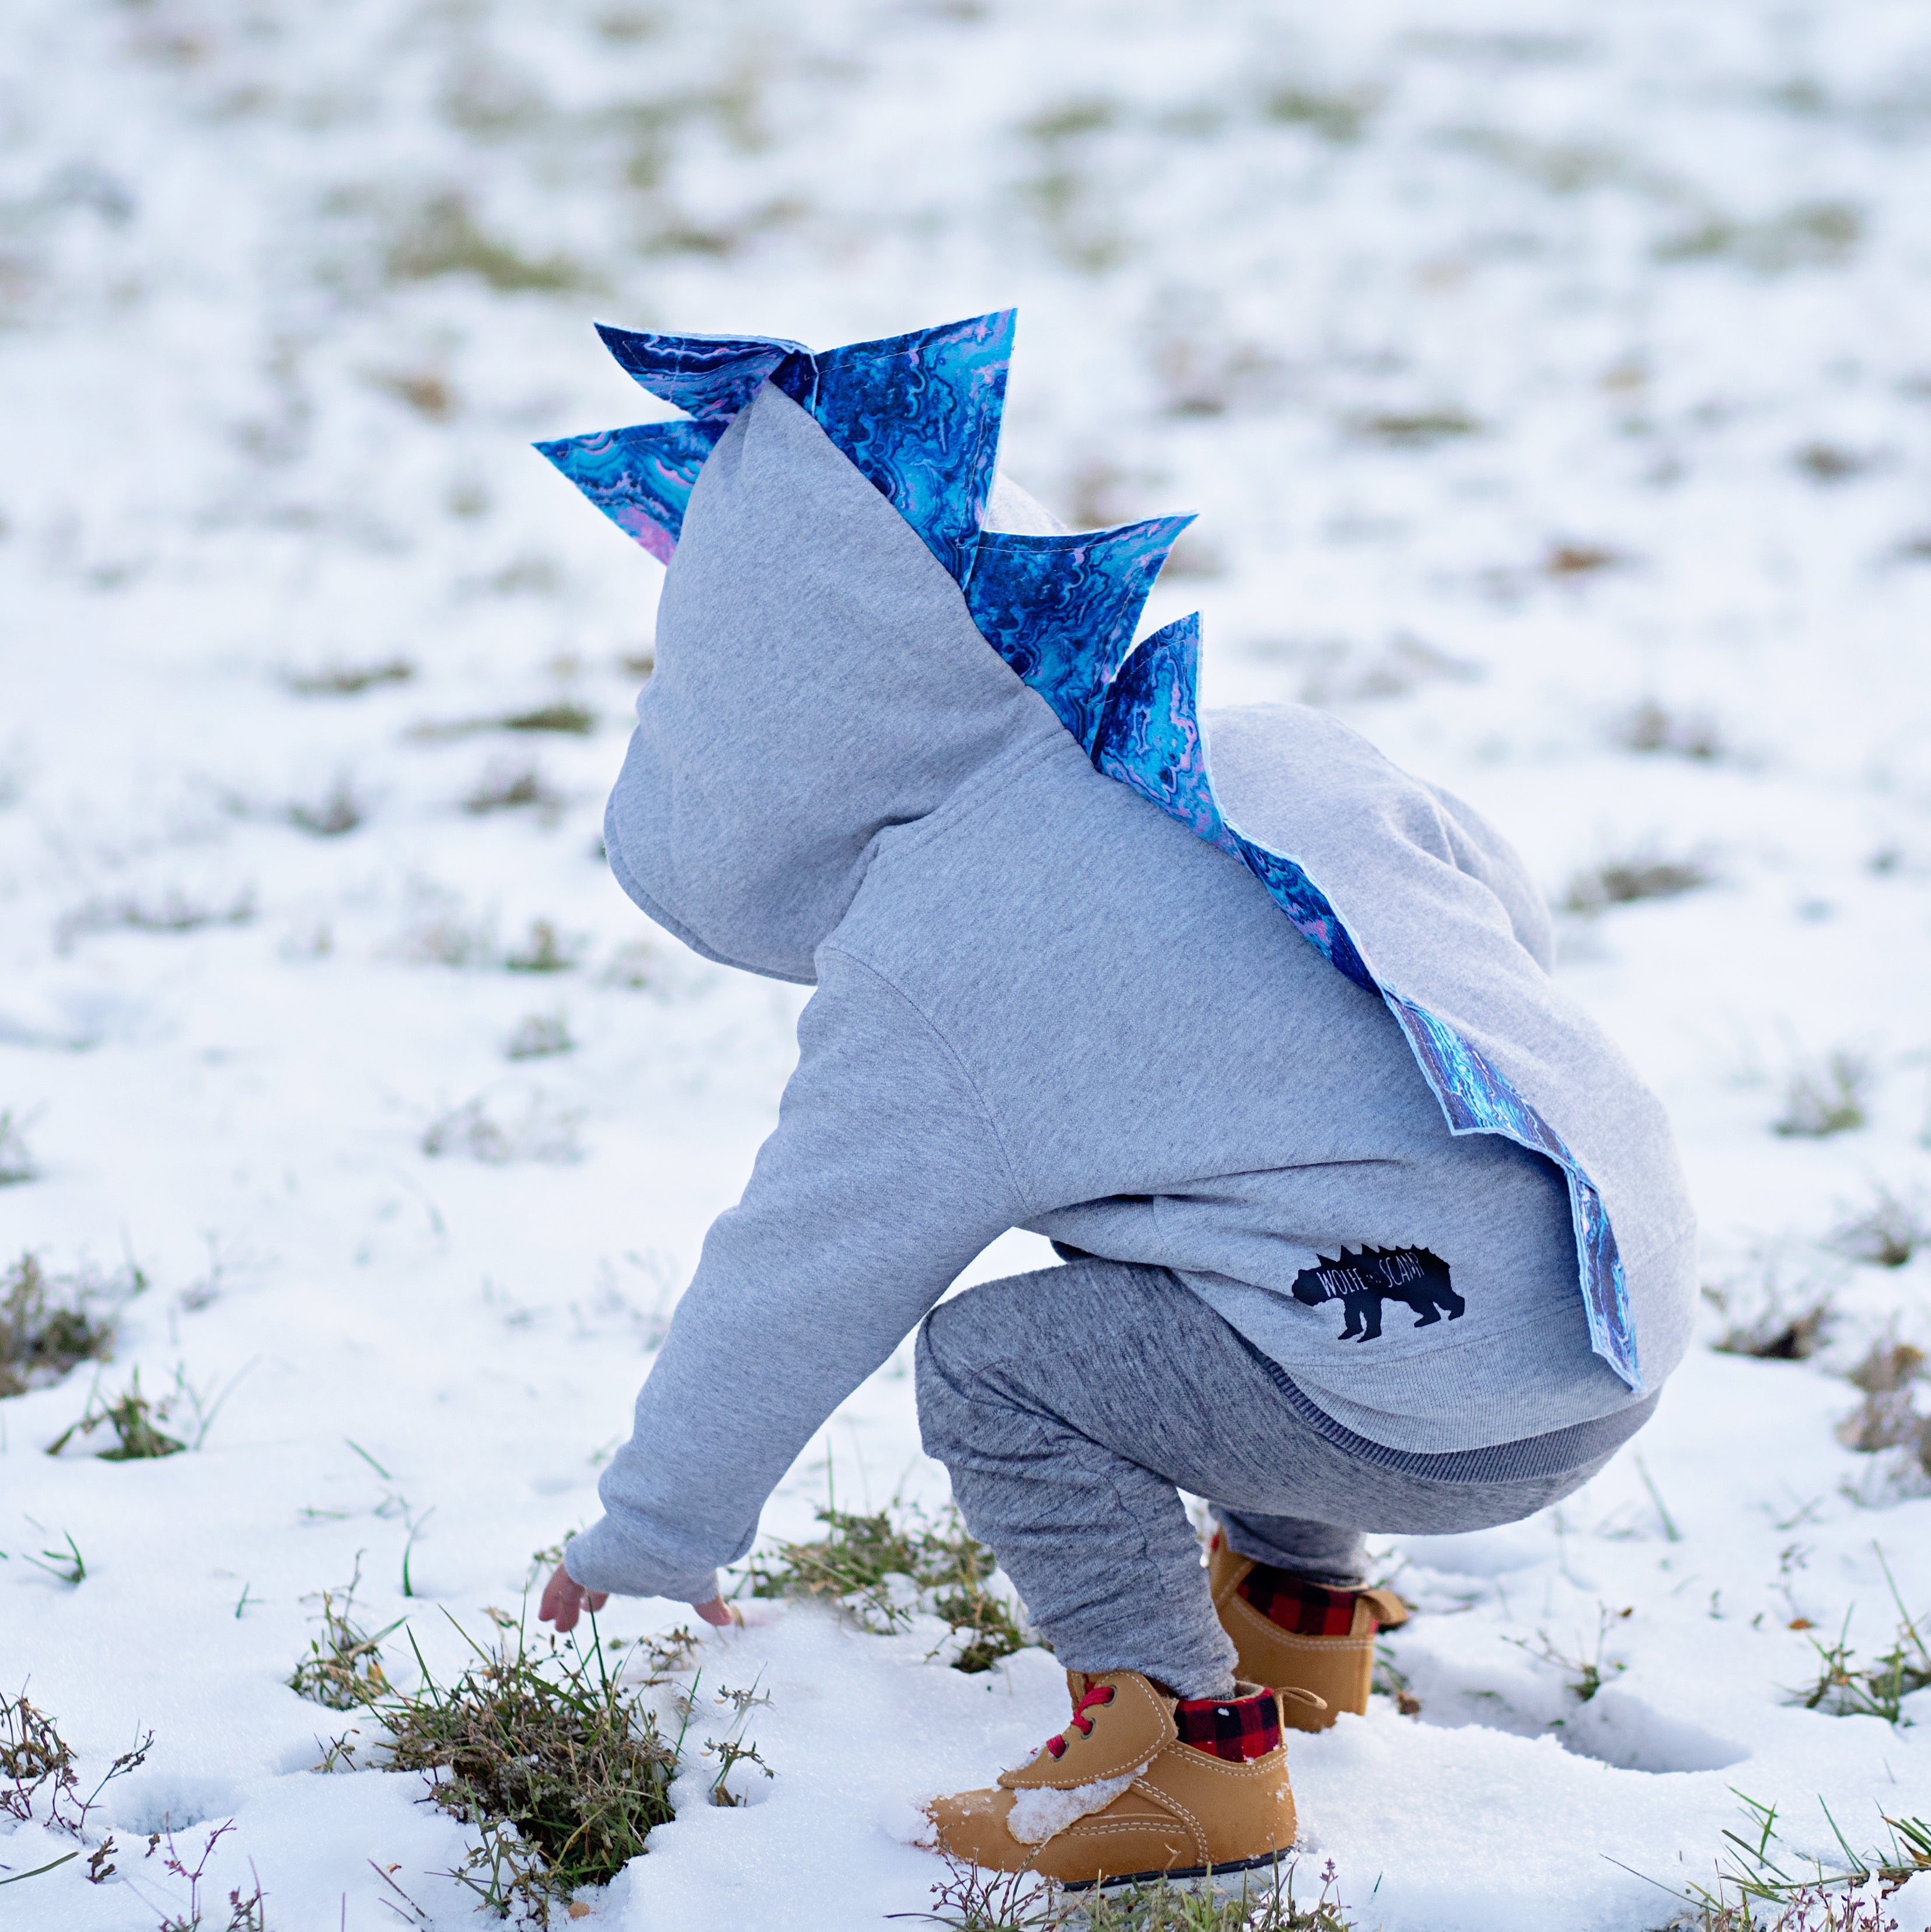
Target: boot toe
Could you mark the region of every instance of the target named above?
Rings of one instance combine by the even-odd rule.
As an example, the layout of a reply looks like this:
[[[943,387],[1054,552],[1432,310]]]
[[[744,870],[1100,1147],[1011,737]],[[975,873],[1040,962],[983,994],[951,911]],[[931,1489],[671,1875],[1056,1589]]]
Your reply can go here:
[[[1015,1797],[1012,1792],[990,1787],[932,1799],[926,1809],[935,1828],[936,1849],[956,1860],[987,1868],[1007,1870],[1022,1870],[1033,1862],[1040,1847],[1023,1843],[1012,1834],[1008,1822]]]

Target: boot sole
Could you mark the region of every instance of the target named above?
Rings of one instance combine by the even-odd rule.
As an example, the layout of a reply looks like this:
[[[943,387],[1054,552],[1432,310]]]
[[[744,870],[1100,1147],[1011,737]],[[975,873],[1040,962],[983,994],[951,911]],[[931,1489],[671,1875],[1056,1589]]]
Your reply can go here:
[[[1263,1869],[1281,1870],[1283,1855],[1272,1852],[1248,1858],[1190,1868],[1171,1868],[1128,1874],[1107,1874],[1091,1881],[1062,1881],[1062,1889],[1067,1893],[1107,1892],[1116,1888],[1164,1882],[1175,1886]]]

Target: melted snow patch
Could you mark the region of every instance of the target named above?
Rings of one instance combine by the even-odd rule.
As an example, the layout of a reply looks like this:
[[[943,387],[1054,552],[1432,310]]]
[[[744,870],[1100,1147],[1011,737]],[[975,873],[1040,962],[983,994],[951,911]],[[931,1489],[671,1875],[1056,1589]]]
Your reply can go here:
[[[1119,1776],[1068,1788],[1028,1788],[1017,1793],[1007,1823],[1013,1837],[1025,1844],[1041,1844],[1084,1816],[1102,1809],[1126,1790],[1148,1766],[1142,1766]]]

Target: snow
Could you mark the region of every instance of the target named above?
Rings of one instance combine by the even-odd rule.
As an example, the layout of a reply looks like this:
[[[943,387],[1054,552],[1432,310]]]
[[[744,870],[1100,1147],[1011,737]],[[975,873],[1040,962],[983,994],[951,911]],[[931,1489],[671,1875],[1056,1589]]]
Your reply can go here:
[[[1143,1764],[1121,1775],[1066,1788],[1033,1787],[1018,1791],[1006,1822],[1012,1837],[1028,1845],[1040,1845],[1081,1818],[1101,1810],[1128,1790],[1149,1766]]]
[[[654,412],[598,349],[592,317],[833,344],[1017,302],[1022,313],[1004,460],[1054,510],[1077,520],[1198,508],[1149,615],[1206,613],[1210,701],[1311,694],[1493,815],[1554,898],[1579,871],[1647,853],[1698,857],[1715,883],[1680,896],[1565,919],[1562,971],[1665,1096],[1704,1219],[1704,1339],[1827,1296],[1824,1348],[1804,1361],[1698,1348],[1651,1426],[1585,1491],[1529,1523],[1451,1538],[1386,1538],[1385,1566],[1421,1613],[1392,1646],[1419,1717],[1372,1709],[1291,1742],[1309,1858],[1387,1932],[1641,1931],[1757,1800],[1800,1858],[1884,1842],[1880,1816],[1931,1816],[1921,1692],[1917,1724],[1834,1717],[1791,1701],[1818,1660],[1807,1636],[1890,1643],[1897,1612],[1931,1608],[1931,1483],[1907,1451],[1840,1443],[1875,1342],[1926,1346],[1930,1260],[1885,1270],[1830,1241],[1879,1190],[1927,1191],[1926,923],[1931,923],[1931,50],[1922,10],[1896,0],[13,0],[0,84],[0,1108],[23,1122],[40,1178],[0,1190],[0,1252],[149,1282],[101,1386],[227,1392],[202,1447],[164,1462],[41,1454],[87,1400],[91,1372],[0,1404],[0,1691],[23,1683],[80,1752],[86,1783],[150,1728],[154,1749],[101,1804],[121,1874],[98,1888],[77,1861],[8,1890],[10,1926],[145,1929],[185,1903],[140,1845],[172,1825],[187,1845],[231,1816],[207,1885],[222,1898],[254,1868],[281,1932],[393,1924],[400,1887],[429,1923],[470,1922],[446,1877],[466,1840],[410,1774],[313,1773],[347,1722],[286,1684],[317,1610],[354,1572],[371,1628],[404,1615],[439,1671],[489,1604],[515,1610],[531,1554],[587,1519],[628,1405],[711,1216],[734,1198],[776,1114],[797,991],[693,959],[625,903],[596,857],[601,798],[620,758],[656,567],[617,537],[524,446]],[[734,1809],[694,1758],[650,1850],[596,1900],[591,1922],[646,1929],[729,1922],[846,1930],[925,1904],[935,1862],[912,1842],[930,1793],[988,1781],[1063,1726],[1064,1682],[1037,1651],[983,1678],[932,1660],[936,1628],[866,1636],[826,1610],[776,1609],[708,1638],[694,1746],[727,1726],[707,1689],[756,1684]],[[905,1351],[851,1399],[767,1510],[772,1536],[801,1536],[834,1484],[844,1506],[945,1492],[919,1452]],[[1867,1062],[1867,1124],[1827,1139],[1773,1132],[1792,1072],[1842,1049]],[[581,737],[453,728],[569,699],[597,714]],[[1707,725],[1718,754],[1638,753],[1618,739],[1653,700],[1688,744]],[[288,822],[341,778],[365,821],[335,838]],[[73,1848],[38,1823],[0,1832],[0,1865],[28,1870]],[[328,696],[289,682],[406,658],[415,675]],[[546,920],[576,964],[551,976],[503,969]],[[548,803],[473,814],[461,801],[533,770]],[[603,1622],[629,1638],[683,1620],[677,1606],[618,1604]],[[574,1051],[512,1060],[531,1017],[562,1019]],[[71,1536],[89,1574],[71,1587],[26,1559]],[[973,1278],[1040,1264],[1041,1246],[1009,1236]],[[1890,1901],[1902,1924],[1931,1924],[1930,1877]]]

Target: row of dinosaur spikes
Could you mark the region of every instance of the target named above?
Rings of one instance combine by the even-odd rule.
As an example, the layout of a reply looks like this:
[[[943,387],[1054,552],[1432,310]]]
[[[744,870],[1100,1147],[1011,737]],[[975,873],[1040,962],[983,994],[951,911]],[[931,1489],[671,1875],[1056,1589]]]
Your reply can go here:
[[[1018,674],[1043,695],[1090,754],[1096,749],[1104,695],[1132,648],[1142,610],[1158,572],[1190,516],[1158,518],[1096,532],[1044,536],[989,531],[983,526],[994,476],[1015,314],[1009,310],[900,336],[816,352],[796,342],[761,337],[672,335],[598,327],[617,362],[650,393],[686,412],[685,418],[539,443],[536,447],[613,520],[662,562],[669,562],[699,470],[730,422],[768,380],[813,416],[830,440],[887,498],[961,587],[975,626]]]

